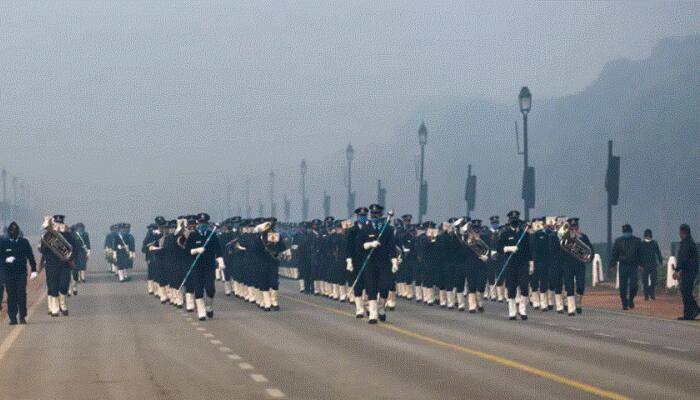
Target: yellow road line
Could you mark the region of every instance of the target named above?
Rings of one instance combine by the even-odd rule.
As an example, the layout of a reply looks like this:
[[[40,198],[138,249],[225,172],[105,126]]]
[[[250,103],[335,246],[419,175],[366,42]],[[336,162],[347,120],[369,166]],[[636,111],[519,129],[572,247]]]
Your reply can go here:
[[[631,398],[615,392],[610,391],[544,370],[513,360],[506,358],[437,339],[407,330],[388,323],[381,323],[376,326],[419,340],[441,347],[462,352],[478,358],[516,369],[543,378],[604,398],[614,400],[630,400]],[[349,313],[333,308],[324,306],[311,302],[284,295],[280,296],[295,302],[312,306],[316,308],[337,314],[355,318],[354,314]]]

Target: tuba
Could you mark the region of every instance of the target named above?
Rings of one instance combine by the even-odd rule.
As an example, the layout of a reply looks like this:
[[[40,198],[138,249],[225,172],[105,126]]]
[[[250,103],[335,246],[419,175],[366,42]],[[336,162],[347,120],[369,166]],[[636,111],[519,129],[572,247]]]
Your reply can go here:
[[[45,246],[60,259],[63,261],[69,261],[73,253],[73,249],[71,245],[62,234],[55,229],[53,225],[53,221],[49,220],[47,225],[41,237],[41,242],[43,246]]]
[[[461,228],[462,232],[466,237],[465,244],[478,256],[489,256],[490,252],[490,249],[487,243],[481,238],[480,233],[475,231],[471,228],[471,224],[467,224]]]
[[[558,232],[558,235],[560,242],[561,249],[566,253],[570,255],[579,261],[585,263],[591,262],[593,255],[592,249],[577,236],[571,235],[568,224],[564,223]]]

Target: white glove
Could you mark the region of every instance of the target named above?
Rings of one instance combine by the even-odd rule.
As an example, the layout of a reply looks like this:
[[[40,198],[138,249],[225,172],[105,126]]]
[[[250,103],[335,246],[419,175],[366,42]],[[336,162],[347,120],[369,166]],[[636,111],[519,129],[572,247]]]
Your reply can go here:
[[[479,256],[479,259],[483,262],[489,261],[488,260],[488,256],[486,255],[483,255]]]
[[[87,256],[89,257],[91,253],[91,251],[89,248],[86,252]]]
[[[195,248],[190,250],[191,255],[195,255],[204,253],[205,252],[205,248],[203,247],[198,247],[200,248]]]
[[[518,246],[505,246],[504,248],[504,252],[507,253],[514,253],[518,251]]]
[[[354,271],[353,270],[353,265],[352,260],[351,258],[347,258],[346,261],[346,270],[350,272]]]
[[[409,253],[411,250],[405,247],[402,247],[403,252],[405,253]]]
[[[30,276],[30,280],[33,280],[37,278],[37,272],[33,271],[35,272],[31,272]]]
[[[391,259],[392,267],[392,273],[396,274],[398,272],[399,266],[398,260],[397,258],[393,258]]]
[[[295,244],[290,247],[294,250],[297,250],[298,249],[298,245]]]
[[[11,264],[12,263],[17,259],[14,256],[10,256],[5,259],[5,263]]]
[[[529,261],[529,269],[528,271],[529,275],[533,275],[534,273],[535,268],[534,261],[530,260],[532,261]]]
[[[363,245],[363,247],[365,250],[369,250],[371,248],[376,248],[380,246],[380,242],[376,240],[375,241],[367,242],[366,241]]]
[[[135,253],[133,252],[129,252],[129,259],[132,259],[133,260],[135,256]]]
[[[225,269],[225,266],[224,261],[222,257],[219,257],[216,259],[218,268],[223,269],[221,270]]]
[[[490,252],[491,257],[495,256],[497,253],[497,251],[495,250],[491,250],[491,254]]]

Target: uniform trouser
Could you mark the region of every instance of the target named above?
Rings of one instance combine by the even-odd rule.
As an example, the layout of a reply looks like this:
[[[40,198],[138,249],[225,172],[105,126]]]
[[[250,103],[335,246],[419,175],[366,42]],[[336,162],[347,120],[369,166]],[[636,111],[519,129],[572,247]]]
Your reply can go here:
[[[0,307],[1,305],[3,300],[5,288],[5,277],[6,273],[4,269],[0,269]]]
[[[278,290],[279,283],[278,272],[277,273],[278,268],[277,265],[261,265],[261,269],[258,273],[260,274],[258,289],[263,291],[267,291],[271,289]]]
[[[450,290],[453,277],[456,266],[452,264],[444,263],[441,266],[439,273],[437,285],[440,290]]]
[[[563,268],[561,262],[557,262],[550,265],[549,270],[549,289],[552,290],[556,294],[562,294],[563,276]]]
[[[642,270],[642,280],[645,296],[655,296],[655,289],[657,282],[657,267],[654,263],[654,265],[644,266]]]
[[[225,263],[224,276],[225,281],[229,281],[233,279],[234,274],[233,270],[233,266],[231,262],[230,261],[226,261]]]
[[[563,268],[564,272],[564,285],[568,296],[572,296],[575,294],[583,295],[585,287],[585,264],[578,262],[574,262],[570,261],[565,263]]]
[[[688,271],[684,272],[681,277],[680,288],[681,291],[684,309],[684,316],[689,317],[694,317],[696,313],[700,310],[694,296],[693,291],[698,272],[697,270],[689,273]]]
[[[26,292],[27,280],[27,276],[25,272],[19,273],[7,273],[6,277],[7,299],[7,309],[10,320],[16,321],[18,312],[21,319],[27,316],[26,300],[27,300]]]
[[[56,297],[60,294],[67,295],[70,283],[71,274],[71,269],[64,266],[46,265],[46,282],[48,290],[48,295]]]
[[[518,286],[520,289],[520,294],[526,298],[529,294],[529,282],[528,265],[520,265],[515,264],[507,266],[505,273],[505,281],[508,293],[508,299],[515,299]]]
[[[154,274],[153,261],[150,261],[150,259],[147,263],[147,280],[154,280]]]
[[[353,289],[353,293],[355,297],[360,297],[365,287],[364,277],[360,277],[360,279],[357,279],[357,275],[361,266],[355,268],[350,274],[349,284],[351,285],[357,281]],[[357,265],[354,262],[353,265]]]
[[[207,296],[208,297],[213,298],[215,294],[215,269],[207,268],[199,268],[195,267],[192,271],[190,278],[193,282],[195,299],[200,299],[204,297],[205,291]]]
[[[459,292],[463,292],[468,274],[474,268],[464,265],[453,265],[451,268],[451,274],[450,281],[445,290],[450,290],[455,289]]]
[[[546,293],[549,288],[550,284],[550,280],[549,275],[550,271],[550,267],[548,263],[540,262],[535,262],[535,268],[534,273],[531,277],[531,284],[533,291],[538,291],[541,293]]]
[[[638,286],[638,265],[630,265],[619,263],[619,287],[620,295],[623,306],[628,306],[637,294]]]
[[[390,289],[393,279],[392,280],[391,263],[368,263],[363,273],[366,291],[369,299],[372,300],[376,299],[378,294],[384,299],[388,298],[388,293]]]
[[[485,287],[485,272],[486,264],[480,263],[476,264],[468,267],[467,272],[468,293],[484,292]]]
[[[71,269],[71,276],[73,281],[78,282],[79,282],[80,278],[80,270],[78,269]]]
[[[300,266],[300,277],[304,280],[305,288],[305,293],[309,293],[313,292],[313,271],[314,267],[310,264],[302,263]]]
[[[505,271],[501,276],[496,283],[496,279],[502,268],[505,261],[500,257],[495,258],[497,259],[492,259],[488,261],[487,267],[488,273],[487,279],[489,284],[495,284],[498,286],[502,285],[505,281]]]

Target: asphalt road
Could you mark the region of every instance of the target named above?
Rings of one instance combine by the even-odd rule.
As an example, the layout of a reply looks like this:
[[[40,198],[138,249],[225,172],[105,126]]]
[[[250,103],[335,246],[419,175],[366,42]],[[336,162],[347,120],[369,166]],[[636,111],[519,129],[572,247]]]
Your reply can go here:
[[[233,297],[224,297],[220,282],[215,307],[215,319],[199,323],[191,315],[164,305],[146,294],[143,274],[136,274],[131,282],[119,284],[113,275],[94,271],[69,301],[70,316],[55,318],[47,316],[45,298],[32,309],[28,326],[0,326],[0,399],[262,399],[281,398],[304,399],[533,399],[687,399],[700,397],[700,323],[684,323],[585,309],[582,316],[572,317],[532,311],[529,321],[507,321],[503,304],[487,303],[485,314],[467,314],[400,301],[398,310],[389,314],[389,323],[372,326],[354,318],[352,306],[297,293],[297,283],[283,280],[280,312],[264,312]]]

